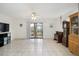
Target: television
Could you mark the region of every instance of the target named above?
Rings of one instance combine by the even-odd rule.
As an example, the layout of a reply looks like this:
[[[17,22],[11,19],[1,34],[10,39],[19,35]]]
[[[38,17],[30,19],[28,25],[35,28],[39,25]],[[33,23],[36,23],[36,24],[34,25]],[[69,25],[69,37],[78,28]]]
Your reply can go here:
[[[4,23],[0,23],[0,32],[9,32],[9,24]]]
[[[4,30],[4,24],[2,23],[0,23],[0,32],[3,32]]]
[[[4,32],[9,32],[9,24],[4,24]]]

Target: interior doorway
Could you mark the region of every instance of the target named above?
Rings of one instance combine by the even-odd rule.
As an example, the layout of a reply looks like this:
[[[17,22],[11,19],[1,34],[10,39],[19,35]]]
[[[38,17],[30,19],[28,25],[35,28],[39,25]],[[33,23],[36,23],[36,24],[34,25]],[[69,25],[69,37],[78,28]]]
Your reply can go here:
[[[43,39],[43,23],[31,23],[30,26],[30,38],[33,39]]]

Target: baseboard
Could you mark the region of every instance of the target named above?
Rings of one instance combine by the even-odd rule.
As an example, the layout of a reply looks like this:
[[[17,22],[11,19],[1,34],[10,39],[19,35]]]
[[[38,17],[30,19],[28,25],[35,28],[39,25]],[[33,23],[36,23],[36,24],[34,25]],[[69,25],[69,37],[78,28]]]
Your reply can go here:
[[[45,39],[54,39],[52,38],[42,38]]]
[[[16,38],[12,40],[26,40],[27,39],[28,40],[30,38]],[[52,38],[42,38],[45,39],[54,39]]]

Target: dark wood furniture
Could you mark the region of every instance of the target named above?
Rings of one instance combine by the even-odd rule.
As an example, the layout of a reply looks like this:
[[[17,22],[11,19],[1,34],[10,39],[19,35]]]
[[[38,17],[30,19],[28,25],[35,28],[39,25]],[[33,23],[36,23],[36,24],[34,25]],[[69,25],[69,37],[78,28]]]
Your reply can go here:
[[[69,29],[69,22],[67,21],[63,21],[63,35],[62,44],[67,47],[68,47],[68,41]]]
[[[57,40],[58,43],[62,43],[63,32],[57,31],[56,32],[54,35],[54,40]]]
[[[57,40],[58,38],[58,31],[56,31],[56,33],[54,35],[54,40]]]
[[[79,17],[78,19],[79,15],[79,12],[78,12],[76,13],[75,13],[69,16],[70,20],[70,28],[69,41],[69,50],[74,54],[79,56]]]
[[[58,43],[62,43],[63,33],[64,32],[58,32],[58,37],[57,41]]]

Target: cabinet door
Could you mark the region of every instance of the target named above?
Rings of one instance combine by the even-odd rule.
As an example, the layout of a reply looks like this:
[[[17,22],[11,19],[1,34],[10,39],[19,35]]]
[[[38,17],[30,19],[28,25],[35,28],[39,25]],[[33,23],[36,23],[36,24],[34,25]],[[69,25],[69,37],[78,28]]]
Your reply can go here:
[[[78,15],[76,16],[71,18],[71,32],[77,35],[78,35],[78,27],[79,29],[78,20]]]
[[[77,54],[79,57],[79,44],[77,50]]]

